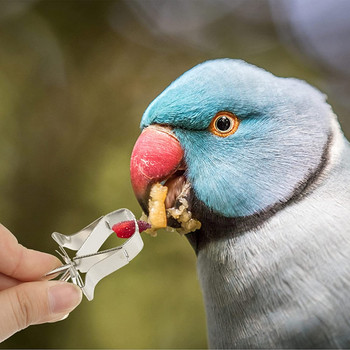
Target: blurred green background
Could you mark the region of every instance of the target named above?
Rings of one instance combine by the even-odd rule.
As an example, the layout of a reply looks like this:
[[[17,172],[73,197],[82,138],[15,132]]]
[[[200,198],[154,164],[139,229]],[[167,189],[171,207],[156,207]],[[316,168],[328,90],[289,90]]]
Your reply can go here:
[[[271,14],[271,4],[267,1],[87,1],[23,1],[9,0],[0,3],[0,219],[17,237],[21,244],[31,248],[53,253],[56,247],[50,236],[51,232],[74,233],[101,215],[122,207],[130,208],[138,217],[141,213],[133,194],[129,179],[129,160],[133,145],[139,134],[139,122],[145,108],[172,80],[199,62],[218,57],[240,58],[265,68],[280,76],[294,76],[308,81],[328,94],[330,102],[339,115],[345,131],[349,136],[350,124],[345,118],[348,108],[330,82],[336,76],[323,65],[303,56],[302,51],[282,40]],[[98,285],[92,302],[85,301],[64,322],[30,327],[0,344],[2,348],[203,348],[207,346],[203,302],[196,274],[195,256],[185,237],[162,231],[157,238],[144,237],[145,249],[131,264],[106,278]]]

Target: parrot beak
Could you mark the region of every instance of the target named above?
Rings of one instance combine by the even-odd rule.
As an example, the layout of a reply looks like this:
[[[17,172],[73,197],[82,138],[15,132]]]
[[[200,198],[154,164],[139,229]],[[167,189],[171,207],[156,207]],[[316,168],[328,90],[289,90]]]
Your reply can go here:
[[[148,215],[149,211],[148,205],[151,187],[155,182],[163,183],[168,180],[168,182],[176,182],[174,179],[183,177],[184,170],[183,165],[183,160],[184,152],[178,140],[170,127],[158,125],[151,125],[143,131],[136,142],[132,152],[130,167],[131,181],[134,192],[144,212]],[[174,176],[179,172],[179,176]],[[165,203],[167,205],[168,197]]]

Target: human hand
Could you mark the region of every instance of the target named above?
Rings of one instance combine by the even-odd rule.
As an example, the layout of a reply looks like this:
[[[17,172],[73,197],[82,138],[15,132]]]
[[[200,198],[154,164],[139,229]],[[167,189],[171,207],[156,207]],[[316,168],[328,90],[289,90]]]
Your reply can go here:
[[[16,332],[34,324],[39,324],[49,322],[55,322],[64,319],[80,302],[82,298],[82,293],[79,287],[70,283],[55,281],[42,280],[42,276],[49,271],[61,265],[60,261],[52,255],[29,249],[24,247],[18,243],[16,238],[10,231],[0,224],[0,342],[9,337]]]

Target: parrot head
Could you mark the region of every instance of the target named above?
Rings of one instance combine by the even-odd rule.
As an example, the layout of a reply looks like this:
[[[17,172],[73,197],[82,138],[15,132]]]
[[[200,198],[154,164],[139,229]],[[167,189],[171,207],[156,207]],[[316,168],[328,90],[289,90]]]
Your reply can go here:
[[[218,238],[240,227],[246,229],[253,223],[266,219],[293,199],[300,196],[317,175],[322,167],[330,137],[332,113],[324,95],[306,83],[297,79],[277,77],[266,71],[240,60],[218,59],[199,64],[170,84],[146,109],[141,122],[142,133],[136,143],[131,158],[131,180],[135,194],[143,210],[147,214],[151,186],[158,181],[169,188],[165,203],[166,208],[176,207],[178,198],[186,185],[190,189],[187,198],[193,217],[202,223],[202,229],[188,236],[198,249],[198,242]],[[176,220],[170,218],[167,225],[177,227]]]

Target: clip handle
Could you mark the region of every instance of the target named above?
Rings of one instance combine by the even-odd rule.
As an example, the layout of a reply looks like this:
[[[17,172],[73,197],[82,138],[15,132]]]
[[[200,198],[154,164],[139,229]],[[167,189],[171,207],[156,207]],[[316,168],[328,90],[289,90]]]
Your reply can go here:
[[[136,230],[134,234],[123,246],[108,250],[105,254],[101,254],[105,257],[104,258],[89,268],[86,274],[84,287],[82,289],[84,293],[88,300],[92,300],[94,296],[94,290],[98,282],[105,277],[123,267],[129,263],[133,258],[137,256],[142,249],[144,245],[140,233]],[[77,265],[78,270],[80,265]]]
[[[71,236],[62,235],[56,232],[52,234],[53,239],[58,243],[63,254],[59,253],[66,264],[59,267],[47,273],[45,276],[50,276],[56,274],[62,274],[60,280],[67,281],[72,280],[72,282],[80,287],[88,300],[92,300],[94,296],[94,290],[98,282],[108,275],[129,263],[133,258],[137,256],[144,246],[135,217],[132,212],[126,209],[119,209],[96,220],[81,231]],[[116,223],[130,220],[134,220],[135,224],[135,232],[123,245],[110,249],[102,251],[98,250],[113,231],[111,228]],[[77,250],[76,256],[71,260],[63,248],[64,246],[70,249]],[[79,272],[86,273],[84,283]]]

